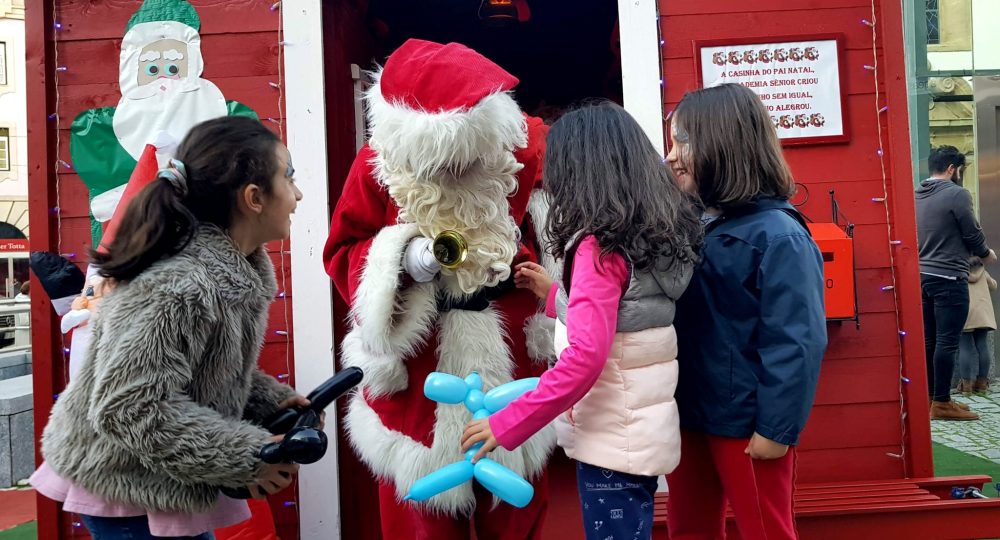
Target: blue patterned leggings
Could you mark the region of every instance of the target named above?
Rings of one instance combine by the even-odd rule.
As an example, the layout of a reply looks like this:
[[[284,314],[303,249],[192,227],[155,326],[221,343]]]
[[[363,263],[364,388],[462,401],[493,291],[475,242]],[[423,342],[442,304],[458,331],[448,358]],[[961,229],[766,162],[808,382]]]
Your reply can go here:
[[[658,482],[658,477],[632,475],[577,462],[577,478],[585,531],[587,540],[650,540],[652,533],[653,504]]]

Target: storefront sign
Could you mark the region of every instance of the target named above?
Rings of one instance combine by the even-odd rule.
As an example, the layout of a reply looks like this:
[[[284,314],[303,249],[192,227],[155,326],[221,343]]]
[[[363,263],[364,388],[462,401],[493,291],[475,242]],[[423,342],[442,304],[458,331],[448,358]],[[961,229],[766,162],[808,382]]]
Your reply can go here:
[[[25,252],[29,250],[29,243],[28,239],[0,239],[0,252],[6,253],[9,252]]]
[[[764,103],[784,144],[841,142],[849,139],[844,111],[845,96],[842,87],[842,71],[843,49],[841,36],[831,35],[806,38],[797,37],[747,43],[746,40],[702,41],[695,42],[695,55],[702,86],[709,87],[725,83],[741,84],[753,90]]]

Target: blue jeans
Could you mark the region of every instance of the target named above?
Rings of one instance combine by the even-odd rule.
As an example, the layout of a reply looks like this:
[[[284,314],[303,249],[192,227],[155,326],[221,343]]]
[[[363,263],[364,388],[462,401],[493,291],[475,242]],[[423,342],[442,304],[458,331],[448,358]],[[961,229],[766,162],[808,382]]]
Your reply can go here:
[[[82,515],[81,517],[93,540],[213,540],[214,536],[210,531],[193,537],[163,537],[153,536],[150,532],[147,517],[143,516],[118,518],[111,518]]]
[[[653,476],[641,476],[609,470],[577,461],[577,479],[584,523],[584,529],[587,540],[649,540],[652,535],[653,505],[658,478]]]

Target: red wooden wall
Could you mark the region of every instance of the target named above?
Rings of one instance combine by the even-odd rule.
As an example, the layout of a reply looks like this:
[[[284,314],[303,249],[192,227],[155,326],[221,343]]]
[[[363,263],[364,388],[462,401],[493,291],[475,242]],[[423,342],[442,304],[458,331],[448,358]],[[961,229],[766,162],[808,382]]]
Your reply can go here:
[[[660,5],[666,111],[670,111],[687,91],[698,87],[692,40],[772,38],[787,35],[842,33],[846,38],[842,86],[847,95],[846,106],[850,138],[848,143],[786,147],[786,155],[797,181],[806,186],[810,198],[801,209],[816,222],[830,221],[829,190],[834,189],[844,214],[856,225],[856,257],[861,330],[850,323],[829,326],[830,345],[823,365],[816,404],[802,440],[798,476],[801,483],[932,475],[912,185],[909,146],[901,12],[898,0],[802,0],[791,4],[782,0],[713,0],[661,0]],[[894,284],[891,263],[895,263],[896,290],[883,292],[882,287]],[[861,20],[873,21],[873,4],[876,40],[874,52],[872,28]],[[864,68],[878,64],[878,73]],[[889,240],[903,241],[893,248]],[[876,75],[879,95],[876,102]]]
[[[59,250],[84,269],[90,242],[87,191],[71,168],[53,166],[57,159],[70,162],[68,127],[77,114],[88,108],[116,105],[120,97],[118,83],[120,43],[128,20],[141,4],[141,0],[94,1],[90,0],[28,0],[26,14],[30,177],[30,217],[33,227],[31,250]],[[227,99],[239,101],[255,110],[273,131],[283,133],[282,95],[268,83],[286,83],[279,76],[281,10],[271,10],[275,0],[191,0],[201,19],[202,52],[205,62],[203,78],[213,81]],[[64,359],[57,321],[47,301],[32,304],[35,381],[35,422],[37,435],[45,425],[54,397],[64,385]],[[276,300],[270,311],[270,324],[260,363],[267,372],[294,384],[291,338],[291,279],[288,245],[268,245],[283,296]],[[84,533],[65,516],[58,516],[55,503],[39,498],[39,537],[48,539]],[[271,500],[280,533],[285,538],[297,538],[298,522],[293,489]],[[54,112],[59,120],[47,119]],[[57,73],[58,66],[67,68]]]

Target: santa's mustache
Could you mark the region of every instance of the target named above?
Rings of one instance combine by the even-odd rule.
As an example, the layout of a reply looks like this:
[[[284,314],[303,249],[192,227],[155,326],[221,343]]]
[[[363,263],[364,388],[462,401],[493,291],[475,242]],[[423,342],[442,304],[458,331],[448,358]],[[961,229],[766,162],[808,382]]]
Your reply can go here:
[[[518,248],[519,230],[510,214],[509,197],[517,188],[516,172],[522,168],[510,152],[461,168],[462,174],[456,174],[454,169],[440,171],[432,176],[419,179],[381,163],[376,163],[376,170],[400,210],[399,220],[416,224],[423,235],[432,239],[445,230],[456,231],[465,238],[469,251],[467,261],[457,269],[441,271],[447,280],[451,280],[462,293],[471,293],[485,286],[495,286],[509,277],[511,263]]]

